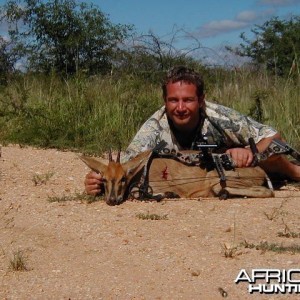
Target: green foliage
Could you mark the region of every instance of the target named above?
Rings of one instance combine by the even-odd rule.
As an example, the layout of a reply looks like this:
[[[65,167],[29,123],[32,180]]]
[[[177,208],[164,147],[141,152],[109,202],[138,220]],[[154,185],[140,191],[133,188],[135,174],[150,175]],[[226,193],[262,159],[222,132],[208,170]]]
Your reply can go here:
[[[223,69],[221,76],[216,73],[213,75],[219,80],[213,80],[213,84],[208,82],[209,89],[206,94],[207,99],[212,99],[216,102],[232,108],[246,115],[251,115],[255,118],[261,116],[263,122],[270,125],[279,131],[282,137],[298,149],[300,148],[300,125],[299,127],[300,111],[299,107],[300,99],[300,77],[291,80],[277,77],[271,75],[267,72],[255,72],[251,69],[245,68],[238,70],[228,71],[225,77]],[[260,102],[260,107],[256,108],[256,101],[258,98]],[[204,76],[205,80],[208,77]]]
[[[6,88],[0,96],[0,124],[2,128],[0,135],[2,139],[25,144],[37,145],[45,147],[70,148],[84,149],[88,152],[99,152],[106,151],[110,147],[117,149],[121,146],[125,148],[139,127],[147,118],[151,114],[162,105],[159,88],[150,84],[146,84],[137,78],[117,79],[110,77],[95,77],[91,78],[77,77],[64,82],[54,75],[50,77],[25,75]]]
[[[9,42],[5,41],[0,35],[0,85],[4,85],[7,84],[8,76],[13,70],[13,66],[15,62],[15,60],[13,56],[11,54],[9,50]]]
[[[10,142],[48,147],[76,149],[89,153],[101,154],[109,149],[126,148],[143,122],[163,105],[160,85],[146,80],[138,76],[125,75],[121,78],[112,76],[95,76],[87,78],[79,74],[70,80],[63,80],[53,72],[50,76],[36,75],[20,75],[12,80],[9,86],[0,88],[0,142]],[[206,95],[207,100],[213,100],[255,118],[276,128],[287,141],[297,149],[300,149],[300,128],[299,124],[300,114],[299,105],[300,85],[293,81],[274,77],[264,73],[254,73],[250,70],[244,69],[237,71],[212,70],[204,75],[208,87]]]
[[[170,41],[163,40],[151,32],[140,36],[133,34],[133,27],[128,25],[114,25],[109,20],[95,5],[73,0],[52,0],[48,1],[38,0],[8,0],[5,5],[0,6],[0,19],[8,24],[10,41],[9,55],[14,57],[14,64],[17,60],[27,72],[47,74],[54,72],[58,75],[69,78],[67,75],[81,74],[92,75],[98,74],[120,76],[139,76],[144,79],[156,83],[160,81],[164,72],[172,66],[182,64],[198,69],[202,65],[189,54],[201,47],[198,40],[191,42],[191,46],[185,49],[177,49],[174,45],[178,39],[178,35],[186,33],[178,30],[172,34]]]
[[[254,100],[252,107],[250,108],[249,115],[251,117],[257,121],[261,123],[263,123],[266,121],[264,116],[263,103],[267,98],[268,97],[268,93],[265,91],[256,91],[253,96]]]
[[[103,13],[94,4],[88,4],[84,2],[80,3],[74,0],[52,0],[48,1],[36,0],[25,0],[21,2],[14,0],[9,0],[2,8],[4,19],[8,22],[10,27],[9,34],[11,39],[14,44],[14,51],[19,53],[20,57],[24,57],[28,60],[30,70],[49,73],[52,69],[61,74],[72,74],[76,73],[80,70],[90,74],[105,73],[111,69],[112,60],[118,50],[118,45],[127,35],[131,28],[130,26],[113,25]]]
[[[300,16],[294,16],[287,20],[279,20],[277,16],[266,22],[261,26],[257,25],[251,30],[254,35],[254,40],[249,40],[242,32],[241,37],[244,42],[240,44],[240,48],[234,50],[238,55],[243,56],[250,57],[257,66],[263,65],[266,69],[277,75],[286,75],[299,74],[300,41],[299,37],[300,31]]]

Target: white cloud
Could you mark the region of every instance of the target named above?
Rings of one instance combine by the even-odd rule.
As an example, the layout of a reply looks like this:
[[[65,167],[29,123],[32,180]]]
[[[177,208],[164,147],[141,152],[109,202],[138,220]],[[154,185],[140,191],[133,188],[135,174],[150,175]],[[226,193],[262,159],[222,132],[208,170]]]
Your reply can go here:
[[[253,11],[244,11],[240,12],[236,17],[236,21],[237,20],[245,22],[249,22],[254,21],[258,18],[257,12]]]
[[[192,35],[198,38],[207,38],[216,36],[220,34],[227,33],[238,30],[241,30],[254,25],[255,22],[264,21],[266,18],[275,13],[275,9],[270,9],[258,12],[249,10],[250,11],[243,11],[237,14],[233,20],[226,19],[217,21],[214,21],[204,24],[195,31]]]
[[[221,20],[219,21],[213,21],[205,24],[199,28],[196,33],[198,37],[203,37],[201,38],[215,36],[221,33],[228,32],[243,28],[248,24],[245,22],[234,20]]]

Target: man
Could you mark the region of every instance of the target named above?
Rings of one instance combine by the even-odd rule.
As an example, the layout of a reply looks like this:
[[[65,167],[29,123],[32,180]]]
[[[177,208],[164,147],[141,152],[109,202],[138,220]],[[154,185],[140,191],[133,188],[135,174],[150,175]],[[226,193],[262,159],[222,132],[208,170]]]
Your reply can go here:
[[[251,165],[253,158],[253,154],[249,147],[248,141],[251,136],[254,140],[259,152],[263,152],[274,138],[280,139],[279,133],[271,127],[259,123],[250,118],[239,113],[229,108],[206,101],[204,93],[204,83],[201,76],[191,69],[179,66],[172,69],[168,74],[162,86],[164,102],[164,106],[150,117],[142,126],[127,149],[124,159],[127,160],[146,150],[154,148],[161,140],[167,141],[168,147],[176,150],[197,149],[197,144],[205,140],[218,145],[217,151],[229,154],[237,167],[247,167]],[[300,166],[290,163],[284,156],[276,155],[259,164],[267,173],[278,173],[291,179],[300,181]],[[86,177],[85,182],[85,189],[88,194],[97,195],[100,191],[101,175],[91,171]]]

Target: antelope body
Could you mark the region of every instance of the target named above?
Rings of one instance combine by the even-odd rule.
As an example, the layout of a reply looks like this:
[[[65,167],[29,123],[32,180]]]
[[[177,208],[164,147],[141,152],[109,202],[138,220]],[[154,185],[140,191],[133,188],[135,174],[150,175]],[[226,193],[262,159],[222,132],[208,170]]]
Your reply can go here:
[[[216,170],[208,171],[203,167],[186,165],[181,162],[174,159],[157,157],[152,160],[148,172],[148,182],[152,190],[154,195],[160,194],[163,199],[171,196],[181,198],[213,197],[225,195],[230,196],[263,197],[274,197],[273,190],[263,186],[267,177],[266,173],[259,167],[238,168],[230,171],[224,171],[227,179],[225,185],[221,183]],[[105,199],[107,204],[112,205],[118,204],[122,202],[131,183],[139,180],[142,174],[141,170],[147,162],[152,151],[147,151],[138,155],[126,163],[121,164],[119,154],[115,163],[110,156],[108,165],[94,158],[83,156],[81,158],[91,169],[102,174],[105,192]]]

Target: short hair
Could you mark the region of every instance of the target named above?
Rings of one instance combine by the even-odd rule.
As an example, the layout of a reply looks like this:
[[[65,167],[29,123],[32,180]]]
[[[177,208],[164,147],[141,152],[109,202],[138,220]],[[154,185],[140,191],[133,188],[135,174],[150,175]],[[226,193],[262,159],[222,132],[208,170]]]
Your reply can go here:
[[[180,81],[195,85],[197,90],[197,95],[199,98],[203,96],[204,90],[204,82],[202,76],[198,73],[192,69],[184,66],[175,66],[169,70],[165,79],[163,82],[162,86],[163,94],[163,98],[166,99],[167,95],[167,85],[170,83],[174,83]]]

